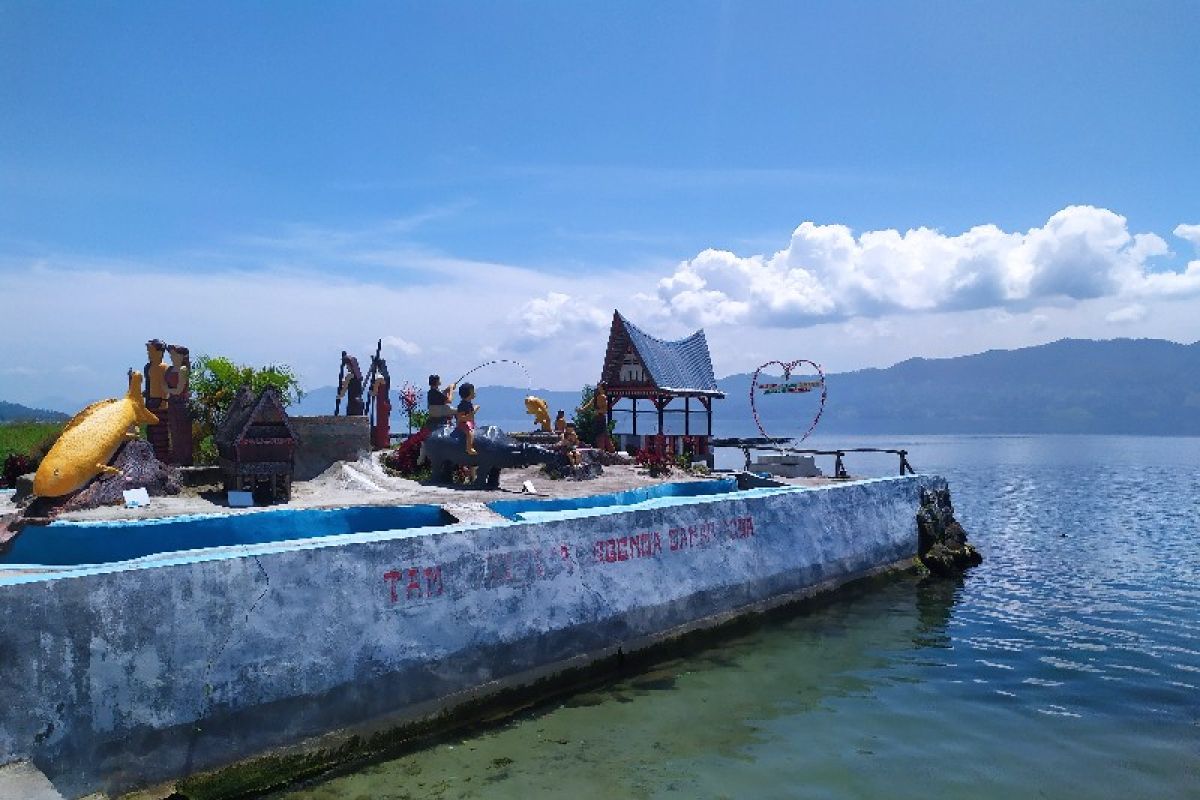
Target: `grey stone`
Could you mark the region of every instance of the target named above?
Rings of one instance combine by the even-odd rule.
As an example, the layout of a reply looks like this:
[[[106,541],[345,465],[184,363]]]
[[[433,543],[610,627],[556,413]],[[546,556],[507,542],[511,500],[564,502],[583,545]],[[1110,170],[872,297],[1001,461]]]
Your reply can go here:
[[[35,473],[28,473],[18,477],[16,481],[15,492],[12,499],[14,503],[22,503],[32,496],[32,490]]]

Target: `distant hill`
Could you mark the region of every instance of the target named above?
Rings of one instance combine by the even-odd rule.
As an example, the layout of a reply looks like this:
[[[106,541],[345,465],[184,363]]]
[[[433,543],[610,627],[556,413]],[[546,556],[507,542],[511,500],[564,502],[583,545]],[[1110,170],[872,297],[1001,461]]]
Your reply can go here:
[[[843,433],[1054,433],[1200,435],[1200,342],[1187,345],[1152,339],[1062,340],[1040,346],[944,359],[911,359],[885,369],[871,369],[827,376],[828,400],[819,431]],[[748,396],[751,375],[734,375],[718,381],[729,397],[719,405],[718,419],[736,434],[748,432],[739,420],[751,420]],[[793,424],[778,435],[803,433],[798,414],[816,406],[810,397],[760,396],[759,408],[768,432],[775,433],[768,419],[783,427],[791,415]]]
[[[60,412],[45,409],[33,408],[10,402],[0,401],[0,423],[6,422],[25,421],[50,422],[65,421],[71,417]]]

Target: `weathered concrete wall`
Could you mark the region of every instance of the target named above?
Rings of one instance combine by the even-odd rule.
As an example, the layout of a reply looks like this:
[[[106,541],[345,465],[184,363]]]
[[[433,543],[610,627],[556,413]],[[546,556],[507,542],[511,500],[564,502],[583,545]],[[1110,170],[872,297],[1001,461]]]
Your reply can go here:
[[[125,789],[206,769],[320,733],[382,717],[429,709],[454,692],[517,681],[540,669],[661,635],[674,629],[819,585],[834,585],[914,555],[919,488],[943,483],[937,478],[910,476],[807,489],[758,489],[710,498],[664,498],[618,514],[612,508],[547,514],[540,522],[354,535],[163,556],[47,577],[0,577],[0,764],[27,757],[45,772],[65,796]]]
[[[296,448],[293,477],[297,480],[308,480],[320,474],[336,461],[356,461],[360,453],[370,452],[370,430],[368,418],[364,416],[300,416],[288,418],[299,440]]]

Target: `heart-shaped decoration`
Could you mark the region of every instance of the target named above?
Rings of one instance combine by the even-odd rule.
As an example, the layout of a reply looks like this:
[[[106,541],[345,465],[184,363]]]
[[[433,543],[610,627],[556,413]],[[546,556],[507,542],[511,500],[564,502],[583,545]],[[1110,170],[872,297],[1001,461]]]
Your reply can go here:
[[[825,375],[820,364],[807,359],[797,359],[787,363],[776,360],[769,361],[758,367],[753,376],[750,389],[750,402],[755,424],[762,436],[777,442],[783,441],[769,435],[764,429],[756,407],[756,397],[760,387],[766,393],[780,393],[785,394],[806,393],[815,389],[820,389],[820,395],[818,408],[807,429],[799,441],[804,441],[812,433],[819,421],[823,412],[827,396],[826,389]],[[789,384],[790,377],[794,369],[802,365],[809,365],[815,369],[818,375],[818,381]],[[784,384],[759,384],[759,376],[762,370],[773,365],[779,365],[783,371]]]

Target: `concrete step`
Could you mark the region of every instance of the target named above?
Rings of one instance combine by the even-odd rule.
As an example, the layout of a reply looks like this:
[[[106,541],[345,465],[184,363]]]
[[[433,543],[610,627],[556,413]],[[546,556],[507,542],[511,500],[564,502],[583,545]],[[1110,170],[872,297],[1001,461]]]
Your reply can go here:
[[[454,502],[442,504],[441,508],[452,516],[460,523],[475,524],[493,524],[499,522],[508,522],[507,518],[493,511],[481,502]]]
[[[7,800],[64,800],[63,796],[56,790],[47,777],[29,761],[19,761],[0,767],[0,798]]]

